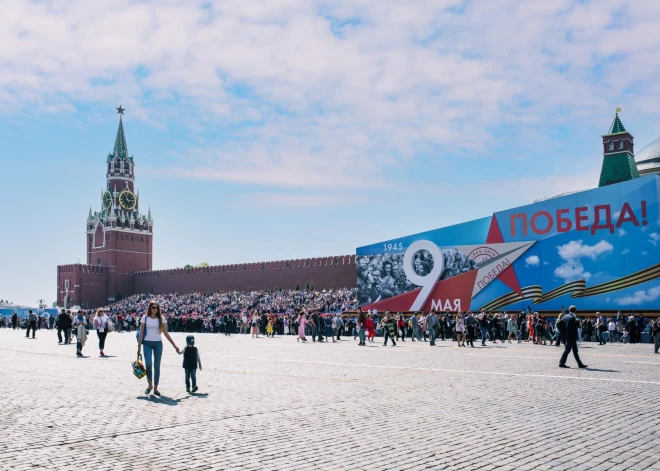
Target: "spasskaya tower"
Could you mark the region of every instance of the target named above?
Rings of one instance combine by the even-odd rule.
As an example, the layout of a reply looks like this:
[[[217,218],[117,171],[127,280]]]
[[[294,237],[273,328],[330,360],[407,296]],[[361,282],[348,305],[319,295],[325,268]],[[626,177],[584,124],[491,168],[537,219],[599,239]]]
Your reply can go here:
[[[140,212],[140,197],[135,185],[135,164],[133,156],[128,153],[122,118],[125,110],[121,106],[116,109],[120,117],[113,150],[106,158],[106,184],[100,195],[100,211],[89,210],[86,225],[87,265],[78,264],[58,267],[58,306],[97,306],[134,294],[134,273],[138,271],[148,271],[152,270],[153,223],[150,208],[146,215]],[[67,282],[66,276],[61,273],[72,273]]]

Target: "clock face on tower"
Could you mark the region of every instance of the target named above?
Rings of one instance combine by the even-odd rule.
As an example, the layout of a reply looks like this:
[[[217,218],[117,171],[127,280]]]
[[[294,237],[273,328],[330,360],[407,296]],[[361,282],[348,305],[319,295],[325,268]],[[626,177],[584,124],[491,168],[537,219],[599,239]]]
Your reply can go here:
[[[119,198],[120,205],[126,210],[131,210],[135,208],[136,204],[136,198],[134,194],[129,190],[125,190],[120,193]]]
[[[103,194],[102,201],[102,205],[104,210],[109,210],[112,205],[113,198],[111,192],[107,191]]]

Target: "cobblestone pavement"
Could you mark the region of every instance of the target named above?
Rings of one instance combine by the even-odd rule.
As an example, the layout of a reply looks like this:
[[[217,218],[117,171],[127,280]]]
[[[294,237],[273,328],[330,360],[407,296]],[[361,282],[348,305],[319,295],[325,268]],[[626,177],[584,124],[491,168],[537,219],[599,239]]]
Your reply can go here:
[[[0,334],[0,469],[159,470],[383,470],[387,469],[526,470],[660,470],[660,355],[654,355],[652,345],[581,345],[581,356],[590,369],[578,370],[569,356],[570,371],[557,368],[561,348],[516,343],[478,348],[457,348],[455,343],[438,341],[438,347],[407,341],[394,347],[382,347],[380,342],[361,348],[351,339],[335,344],[298,344],[293,337],[251,339],[247,336],[196,335],[204,369],[198,373],[199,393],[186,394],[180,356],[166,343],[160,388],[163,398],[145,396],[146,379],[137,380],[130,371],[136,348],[135,336],[127,333],[109,333],[104,358],[99,358],[94,332],[90,336],[83,359],[75,358],[75,345],[58,345],[55,331],[38,331],[36,340],[26,339],[23,332],[1,329]],[[185,334],[172,334],[180,348],[185,344]]]

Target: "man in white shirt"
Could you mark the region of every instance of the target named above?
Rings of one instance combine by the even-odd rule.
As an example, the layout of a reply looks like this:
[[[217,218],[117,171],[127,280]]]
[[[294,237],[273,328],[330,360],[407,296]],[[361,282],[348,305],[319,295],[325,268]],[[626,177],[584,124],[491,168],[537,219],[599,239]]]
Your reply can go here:
[[[616,341],[615,334],[616,325],[612,318],[610,318],[608,323],[609,341],[610,343],[614,343]]]

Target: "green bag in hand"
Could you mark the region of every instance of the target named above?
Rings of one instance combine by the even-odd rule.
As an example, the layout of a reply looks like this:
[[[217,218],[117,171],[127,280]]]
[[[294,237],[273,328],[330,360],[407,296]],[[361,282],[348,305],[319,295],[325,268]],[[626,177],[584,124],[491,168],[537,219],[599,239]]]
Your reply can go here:
[[[142,362],[142,356],[138,354],[136,361],[132,362],[133,374],[139,379],[143,378],[146,374],[146,369],[143,363]]]

